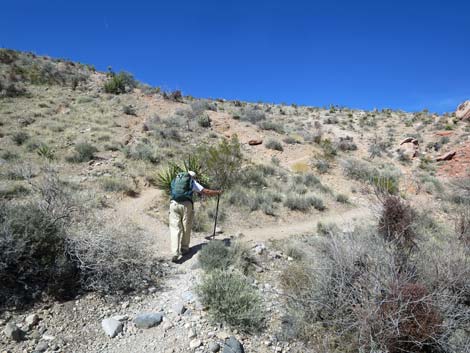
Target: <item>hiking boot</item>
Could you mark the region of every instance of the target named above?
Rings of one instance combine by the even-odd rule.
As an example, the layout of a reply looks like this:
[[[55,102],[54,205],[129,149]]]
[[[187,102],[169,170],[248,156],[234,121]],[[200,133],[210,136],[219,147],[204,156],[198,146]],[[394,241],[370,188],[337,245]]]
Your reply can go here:
[[[171,258],[171,262],[176,263],[177,263],[180,258],[180,256],[178,255],[176,255]]]

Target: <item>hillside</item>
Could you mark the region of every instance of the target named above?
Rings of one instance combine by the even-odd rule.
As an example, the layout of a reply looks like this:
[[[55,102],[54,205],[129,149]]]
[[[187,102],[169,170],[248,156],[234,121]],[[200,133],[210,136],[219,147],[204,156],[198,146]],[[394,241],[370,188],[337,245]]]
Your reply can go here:
[[[196,98],[140,84],[129,73],[97,72],[92,66],[0,48],[0,191],[2,230],[0,241],[0,273],[6,287],[0,290],[0,329],[0,346],[7,352],[39,351],[70,352],[206,352],[220,344],[224,353],[226,338],[234,335],[249,352],[355,352],[360,348],[372,352],[462,352],[470,346],[469,256],[468,169],[470,165],[470,123],[451,114],[439,115],[426,111],[410,113],[390,109],[366,111],[337,106],[315,107]],[[222,164],[211,164],[210,147],[223,162],[227,152],[239,165],[221,198],[217,239],[224,240],[226,247],[205,238],[212,233],[215,199],[198,199],[190,255],[181,265],[169,263],[168,196],[158,178],[173,165],[195,158],[208,188],[221,187],[213,174]],[[260,331],[222,315],[194,288],[203,282],[209,289],[210,278],[229,282],[237,275],[256,289],[265,320]],[[236,259],[226,272],[208,270],[199,254],[211,246],[214,256]],[[163,324],[144,330],[132,321],[143,312],[163,313]],[[397,312],[409,312],[425,329],[415,328],[402,316],[404,336],[392,334]],[[107,338],[100,320],[118,315],[122,332],[115,338]],[[22,340],[5,332],[11,323],[20,325]],[[66,252],[50,261],[50,249],[63,246]],[[37,249],[28,247],[39,239],[49,239]],[[425,309],[409,308],[409,302],[420,302]],[[381,328],[369,323],[379,314]],[[45,262],[35,262],[27,257],[44,256]],[[72,269],[62,270],[61,263],[70,261]],[[382,297],[387,304],[374,305]],[[317,274],[318,267],[330,269]],[[55,270],[45,274],[47,265]]]

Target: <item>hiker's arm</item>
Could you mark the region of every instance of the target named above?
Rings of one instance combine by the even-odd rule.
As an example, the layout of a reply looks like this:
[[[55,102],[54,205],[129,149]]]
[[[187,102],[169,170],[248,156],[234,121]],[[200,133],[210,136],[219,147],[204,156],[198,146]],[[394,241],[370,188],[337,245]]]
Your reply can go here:
[[[219,195],[222,193],[222,190],[213,190],[205,188],[203,190],[202,188],[201,194],[208,196],[212,196]]]

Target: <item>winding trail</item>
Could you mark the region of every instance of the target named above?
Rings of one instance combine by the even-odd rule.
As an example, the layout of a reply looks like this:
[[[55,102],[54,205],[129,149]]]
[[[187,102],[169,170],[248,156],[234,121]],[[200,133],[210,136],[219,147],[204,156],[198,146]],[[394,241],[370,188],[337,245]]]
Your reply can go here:
[[[333,209],[320,215],[312,215],[309,219],[289,223],[284,221],[283,223],[243,229],[229,229],[227,233],[230,234],[234,231],[239,232],[243,234],[242,241],[249,242],[261,242],[272,240],[283,239],[293,235],[300,235],[310,233],[315,230],[319,222],[326,223],[336,223],[346,227],[351,224],[359,220],[373,217],[370,208],[363,206],[359,206],[338,214]],[[113,216],[122,220],[126,220],[136,225],[141,229],[149,236],[158,256],[167,256],[169,248],[169,231],[168,226],[157,218],[150,215],[148,211],[160,202],[162,202],[162,191],[152,188],[148,188],[143,191],[138,198],[126,198],[117,203],[113,210]],[[201,234],[193,234],[191,241],[191,246],[196,246],[202,243],[207,242]]]

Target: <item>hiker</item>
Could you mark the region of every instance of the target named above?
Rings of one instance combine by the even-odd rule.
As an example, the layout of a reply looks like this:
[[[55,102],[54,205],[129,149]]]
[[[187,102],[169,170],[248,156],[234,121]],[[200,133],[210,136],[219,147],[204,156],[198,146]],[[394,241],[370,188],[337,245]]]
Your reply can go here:
[[[174,262],[180,259],[189,250],[190,238],[194,212],[193,199],[193,191],[203,195],[212,196],[219,195],[223,192],[220,190],[213,190],[205,188],[196,181],[196,174],[192,171],[180,173],[171,181],[171,198],[169,216],[169,220],[171,243],[172,262]]]

